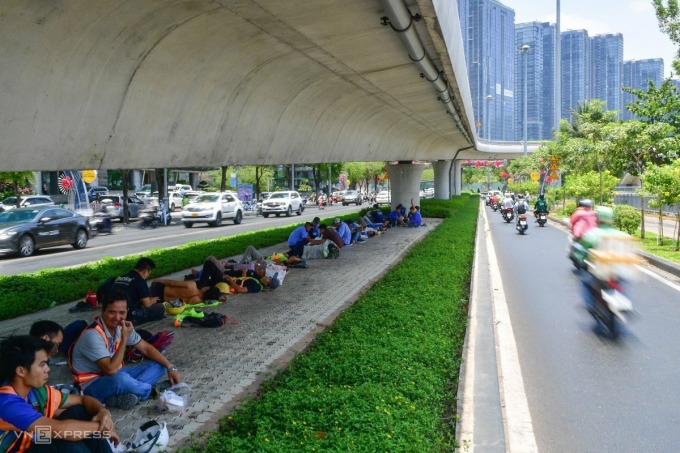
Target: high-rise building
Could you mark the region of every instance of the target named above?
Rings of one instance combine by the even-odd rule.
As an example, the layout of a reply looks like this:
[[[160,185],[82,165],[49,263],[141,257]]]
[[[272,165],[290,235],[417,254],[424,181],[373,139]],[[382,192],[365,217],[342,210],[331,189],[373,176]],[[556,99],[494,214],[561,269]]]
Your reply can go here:
[[[514,44],[514,11],[494,0],[460,0],[459,5],[459,12],[463,36],[473,108],[476,119],[478,138],[494,140],[514,140],[514,66],[516,50]]]
[[[539,102],[542,104],[542,125],[540,135],[538,138],[548,140],[554,138],[555,120],[555,81],[556,61],[555,57],[556,33],[556,29],[554,24],[544,22],[540,24],[542,29],[543,44],[542,49],[543,53],[542,58],[543,62],[542,79],[542,88]]]
[[[653,82],[657,88],[663,83],[664,63],[660,57],[655,59],[650,59],[626,61],[623,62],[623,86],[646,91],[649,86],[649,81]],[[622,120],[628,120],[636,117],[625,107],[630,103],[637,99],[637,97],[627,92],[622,92],[621,114],[620,116]]]
[[[543,87],[543,29],[542,24],[535,22],[516,24],[515,29],[515,47],[516,51],[515,58],[515,129],[514,140],[524,140],[524,121],[527,120],[527,139],[532,140],[542,139],[543,119],[542,91]],[[523,111],[526,105],[527,111]]]
[[[569,30],[561,33],[561,78],[562,84],[561,107],[561,117],[564,119],[571,119],[571,109],[576,109],[578,105],[590,98],[590,84],[591,80],[590,73],[590,39],[586,30]]]
[[[622,88],[623,54],[623,35],[619,33],[613,34],[596,35],[591,38],[591,86],[590,99],[600,99],[606,101],[606,110],[616,110],[620,112],[622,108],[621,99]]]

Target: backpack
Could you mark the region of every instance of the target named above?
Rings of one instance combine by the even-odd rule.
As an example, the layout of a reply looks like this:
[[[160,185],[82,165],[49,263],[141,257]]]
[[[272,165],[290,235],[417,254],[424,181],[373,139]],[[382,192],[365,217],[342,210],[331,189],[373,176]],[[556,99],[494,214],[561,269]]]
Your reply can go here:
[[[137,332],[141,338],[156,348],[159,352],[163,353],[172,343],[174,339],[174,331],[170,330],[163,330],[153,335],[148,331],[140,328]],[[142,361],[144,357],[135,347],[126,347],[125,360],[130,363],[137,363]]]
[[[518,203],[518,208],[517,210],[518,214],[525,214],[526,212],[526,205],[524,201]]]
[[[59,351],[63,354],[67,354],[71,346],[78,338],[83,331],[88,327],[88,323],[84,320],[76,320],[66,326],[63,330],[63,340],[60,346]]]

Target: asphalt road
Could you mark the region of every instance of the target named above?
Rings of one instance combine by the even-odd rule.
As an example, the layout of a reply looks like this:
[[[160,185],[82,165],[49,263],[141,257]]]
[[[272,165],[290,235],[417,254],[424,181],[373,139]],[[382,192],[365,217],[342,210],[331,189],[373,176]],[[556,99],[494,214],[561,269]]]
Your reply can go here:
[[[507,225],[499,215],[486,208],[513,328],[538,450],[542,452],[669,452],[680,451],[680,434],[676,423],[680,418],[680,365],[678,360],[680,312],[680,285],[642,273],[642,280],[631,284],[630,297],[640,314],[624,328],[618,341],[611,341],[582,306],[578,279],[566,257],[566,231],[551,225],[540,229],[531,218],[527,236],[518,236],[513,223]]]
[[[222,237],[241,233],[311,220],[316,216],[324,218],[356,211],[369,205],[365,204],[359,207],[352,205],[345,207],[336,205],[320,210],[314,206],[307,206],[301,217],[294,214],[289,218],[285,216],[264,218],[250,214],[245,215],[241,225],[235,225],[229,220],[225,220],[220,227],[210,227],[205,224],[196,224],[190,229],[183,226],[179,220],[180,211],[173,212],[173,224],[152,229],[139,229],[139,222],[133,222],[126,226],[116,221],[113,222],[113,234],[100,234],[91,239],[85,249],[75,250],[70,246],[58,247],[37,251],[35,255],[25,258],[20,258],[9,256],[0,257],[0,275],[11,275],[36,272],[46,268],[65,268],[99,260],[105,257],[118,257],[145,252],[152,249],[171,247],[194,241]]]

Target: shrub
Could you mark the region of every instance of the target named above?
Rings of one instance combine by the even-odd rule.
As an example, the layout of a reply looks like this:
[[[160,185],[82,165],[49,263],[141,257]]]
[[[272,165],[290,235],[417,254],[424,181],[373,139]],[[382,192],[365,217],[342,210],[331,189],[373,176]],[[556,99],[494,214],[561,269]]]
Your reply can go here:
[[[577,207],[577,202],[572,200],[568,200],[570,201],[567,201],[562,209],[562,215],[569,217],[574,213]]]
[[[626,232],[629,234],[635,233],[641,225],[641,213],[636,209],[627,205],[618,205],[614,207],[614,226],[618,229]]]

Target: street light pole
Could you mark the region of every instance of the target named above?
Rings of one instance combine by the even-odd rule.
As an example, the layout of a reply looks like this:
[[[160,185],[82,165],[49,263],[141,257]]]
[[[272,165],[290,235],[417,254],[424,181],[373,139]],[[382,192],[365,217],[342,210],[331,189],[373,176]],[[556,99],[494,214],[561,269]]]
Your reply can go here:
[[[487,141],[490,141],[491,137],[491,127],[492,121],[491,123],[490,108],[490,104],[493,100],[493,96],[490,94],[488,94],[485,99],[486,99],[486,117],[487,131],[486,129],[487,135]]]
[[[528,54],[530,50],[530,46],[526,44],[520,48],[520,52],[524,57],[524,91],[523,108],[524,112],[523,119],[523,129],[524,151],[524,157],[528,157],[528,142],[527,144],[528,136],[528,85],[527,81],[528,77]]]

